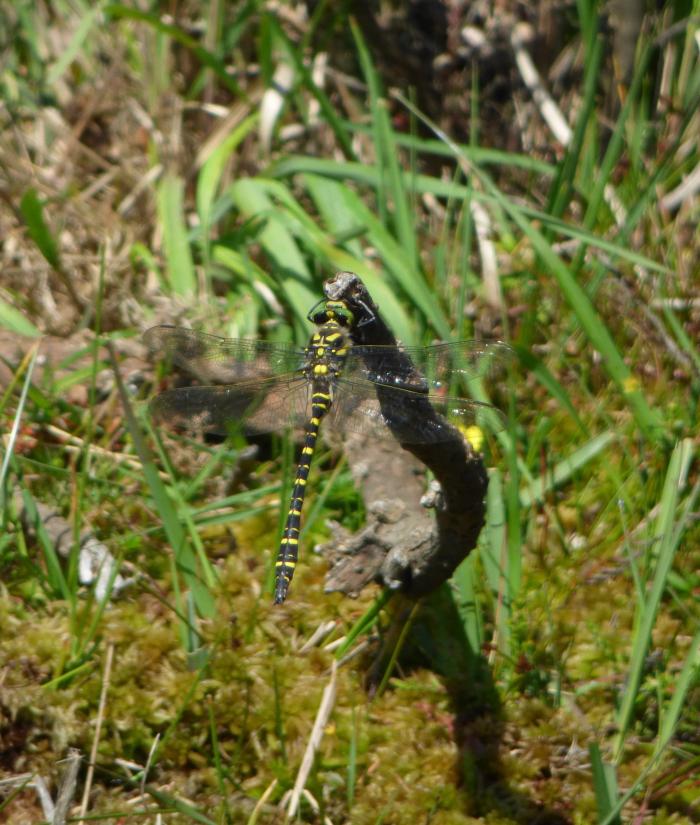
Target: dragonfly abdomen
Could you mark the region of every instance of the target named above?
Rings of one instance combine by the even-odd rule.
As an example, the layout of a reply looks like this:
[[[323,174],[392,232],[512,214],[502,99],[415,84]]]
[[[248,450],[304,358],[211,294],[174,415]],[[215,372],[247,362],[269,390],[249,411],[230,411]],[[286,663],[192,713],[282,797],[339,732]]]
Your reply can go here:
[[[318,389],[313,392],[311,403],[312,412],[306,427],[304,443],[297,468],[288,512],[275,567],[276,571],[274,600],[276,605],[285,601],[298,559],[298,547],[301,522],[301,513],[305,496],[307,481],[322,419],[328,412],[331,402],[330,392]]]

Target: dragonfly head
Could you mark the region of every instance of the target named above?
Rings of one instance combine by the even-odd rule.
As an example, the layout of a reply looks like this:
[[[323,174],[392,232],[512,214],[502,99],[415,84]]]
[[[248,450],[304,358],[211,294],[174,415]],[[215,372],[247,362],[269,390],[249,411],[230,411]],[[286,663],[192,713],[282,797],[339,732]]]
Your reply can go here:
[[[334,322],[345,328],[349,328],[354,322],[354,315],[345,302],[341,301],[326,300],[318,303],[309,313],[308,319],[316,325],[322,325],[330,322]]]

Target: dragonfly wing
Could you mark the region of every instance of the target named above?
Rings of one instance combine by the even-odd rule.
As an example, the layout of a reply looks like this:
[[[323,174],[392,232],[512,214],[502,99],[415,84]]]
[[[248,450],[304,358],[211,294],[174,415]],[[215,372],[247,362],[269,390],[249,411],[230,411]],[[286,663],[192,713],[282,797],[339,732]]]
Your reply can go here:
[[[225,435],[238,429],[251,434],[270,432],[288,427],[297,428],[303,427],[310,414],[310,394],[307,382],[303,377],[294,377],[284,380],[276,379],[268,381],[244,382],[229,386],[197,386],[172,389],[159,394],[150,404],[149,408],[154,420],[174,427],[198,431],[216,432]]]
[[[468,386],[483,378],[493,381],[504,375],[514,358],[514,351],[503,342],[462,341],[425,347],[383,346],[357,345],[350,350],[342,374],[349,379],[365,379],[379,384],[422,392],[448,389],[452,383]]]
[[[376,385],[367,381],[352,381],[343,377],[338,383],[329,415],[329,424],[336,429],[366,434],[377,439],[395,439],[405,443],[434,443],[447,441],[455,438],[455,428],[461,431],[463,435],[470,436],[470,428],[477,427],[480,431],[497,432],[505,427],[505,418],[499,410],[491,405],[463,398],[413,392],[399,387]]]
[[[304,358],[303,351],[292,345],[242,339],[223,338],[176,326],[162,325],[149,329],[144,335],[144,340],[151,351],[159,353],[177,367],[204,382],[225,384],[269,377],[290,372],[300,366]]]

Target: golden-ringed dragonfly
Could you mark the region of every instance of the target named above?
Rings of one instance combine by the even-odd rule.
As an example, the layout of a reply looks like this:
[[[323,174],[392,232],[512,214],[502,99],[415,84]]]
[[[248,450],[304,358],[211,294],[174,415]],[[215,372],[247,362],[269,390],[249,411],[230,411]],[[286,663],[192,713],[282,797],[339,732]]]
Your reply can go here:
[[[149,406],[155,420],[177,427],[226,434],[239,426],[248,434],[265,433],[284,428],[303,429],[304,438],[276,563],[274,600],[277,605],[285,601],[297,562],[301,517],[310,467],[321,425],[381,439],[398,439],[404,443],[435,443],[455,439],[455,426],[462,432],[496,430],[502,426],[502,414],[489,404],[447,394],[449,387],[463,388],[505,362],[510,351],[506,344],[468,341],[417,348],[399,346],[404,358],[397,360],[395,346],[353,345],[350,338],[355,318],[345,301],[321,300],[307,316],[317,328],[306,347],[254,340],[222,338],[174,326],[155,326],[143,336],[151,351],[162,353],[166,360],[206,384],[167,390],[155,397]],[[442,415],[428,419],[414,412],[423,408],[426,400]],[[378,404],[377,392],[391,403]]]

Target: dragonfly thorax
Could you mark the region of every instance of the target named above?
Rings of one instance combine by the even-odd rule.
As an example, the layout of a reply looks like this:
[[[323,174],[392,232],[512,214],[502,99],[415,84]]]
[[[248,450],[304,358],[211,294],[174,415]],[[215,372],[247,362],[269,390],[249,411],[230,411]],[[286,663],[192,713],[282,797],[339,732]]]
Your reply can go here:
[[[314,333],[305,351],[306,357],[304,371],[308,379],[330,383],[340,375],[348,352],[349,341],[346,330],[334,319],[329,319]]]

